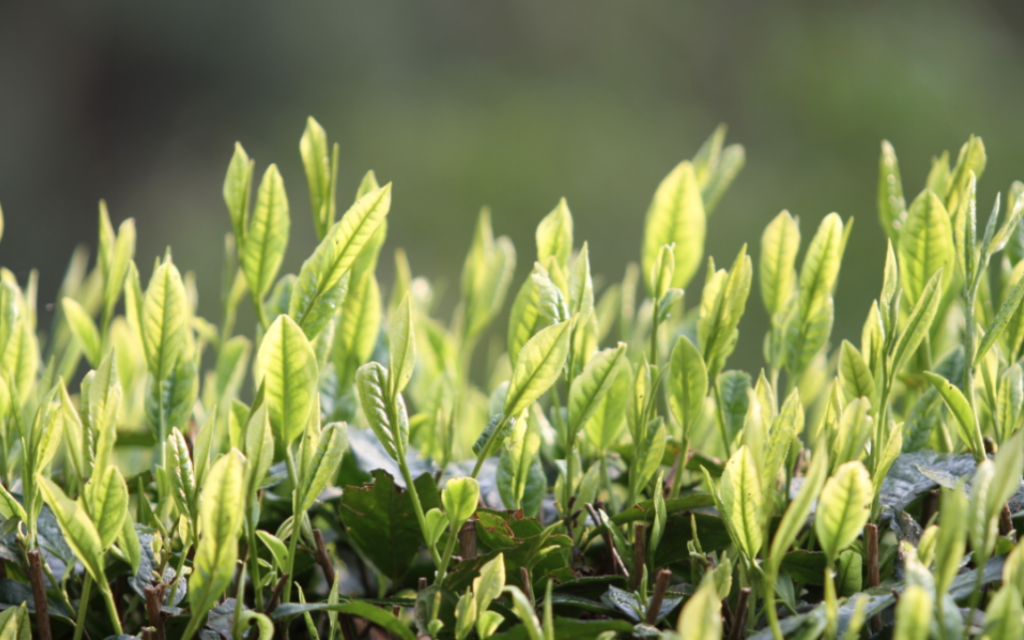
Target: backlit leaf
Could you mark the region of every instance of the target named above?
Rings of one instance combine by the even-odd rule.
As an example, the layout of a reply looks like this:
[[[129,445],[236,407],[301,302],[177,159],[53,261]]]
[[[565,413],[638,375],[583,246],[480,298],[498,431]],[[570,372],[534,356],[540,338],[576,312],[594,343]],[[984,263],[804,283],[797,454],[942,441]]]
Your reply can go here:
[[[683,161],[670,172],[659,185],[646,214],[641,266],[649,294],[653,292],[655,283],[650,279],[654,262],[661,246],[674,244],[675,266],[672,288],[685,288],[699,267],[703,254],[706,225],[706,216],[700,188],[691,161]]]
[[[820,546],[831,561],[835,560],[841,552],[850,546],[858,537],[870,515],[873,490],[870,474],[860,461],[851,461],[840,465],[833,476],[826,481],[819,497],[815,520],[815,530]]]
[[[573,220],[565,199],[563,197],[556,206],[539,224],[536,231],[536,239],[538,255],[538,262],[544,263],[548,258],[553,256],[563,268],[567,269],[573,246]]]
[[[287,446],[302,433],[314,403],[318,376],[318,370],[315,354],[309,341],[297,323],[290,316],[282,315],[275,320],[264,337],[257,356],[257,369],[262,377],[256,382],[265,384],[266,401],[276,439],[283,446]]]
[[[273,284],[282,261],[289,238],[290,228],[289,208],[283,181],[276,165],[271,164],[266,171],[258,188],[256,204],[251,220],[244,238],[240,243],[241,248],[240,263],[250,289],[257,298],[262,299]]]
[[[794,267],[800,243],[799,222],[787,211],[782,211],[765,229],[761,239],[761,253],[759,263],[759,273],[761,293],[764,304],[770,315],[782,312],[796,290],[796,273]]]
[[[541,330],[524,345],[517,359],[504,404],[504,414],[508,416],[517,416],[551,387],[557,379],[568,356],[571,321],[564,321]]]
[[[952,225],[950,217],[938,196],[930,191],[923,191],[913,202],[908,210],[907,219],[899,238],[897,249],[901,270],[901,280],[907,300],[912,304],[920,300],[926,284],[940,268],[949,273],[954,254]]]

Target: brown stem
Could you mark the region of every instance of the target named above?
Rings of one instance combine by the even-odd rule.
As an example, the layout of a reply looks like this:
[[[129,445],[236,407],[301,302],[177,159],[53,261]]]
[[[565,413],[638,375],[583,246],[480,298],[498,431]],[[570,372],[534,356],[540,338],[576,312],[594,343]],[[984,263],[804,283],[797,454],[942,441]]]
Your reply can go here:
[[[124,600],[127,583],[127,576],[123,574],[117,578],[114,584],[114,598],[116,605],[118,617],[123,627],[125,619],[124,618],[125,613],[124,608]]]
[[[939,494],[938,490],[932,490],[925,494],[922,502],[920,518],[920,523],[922,527],[926,527],[938,510]]]
[[[602,535],[607,549],[608,549],[613,561],[613,569],[628,580],[630,575],[615,547],[610,531],[605,527]],[[586,507],[595,523],[599,524],[603,521],[599,516],[597,511],[589,502]]]
[[[161,609],[161,605],[164,589],[163,583],[158,585],[145,587],[144,591],[146,603],[146,609],[149,626],[155,630],[151,633],[152,640],[165,640],[165,629]]]
[[[524,566],[520,566],[520,579],[523,585],[523,589],[529,600],[532,606],[536,606],[535,597],[532,586],[532,582],[529,570]]]
[[[428,585],[428,578],[421,576],[418,580],[418,591],[422,591],[426,589]]]
[[[740,640],[742,637],[742,632],[746,617],[748,606],[748,602],[751,592],[750,587],[742,587],[739,592],[736,610],[733,616],[732,624],[730,629],[729,640]]]
[[[463,561],[475,559],[478,554],[475,521],[471,519],[463,524],[458,534],[458,538],[460,553]]]
[[[286,583],[290,576],[289,574],[283,574],[279,579],[273,590],[271,597],[268,601],[264,611],[265,614],[270,615],[274,609],[278,606],[282,592]]]
[[[44,578],[41,555],[39,549],[32,549],[27,552],[30,568],[29,575],[31,583],[36,612],[38,633],[39,640],[52,640],[52,636]]]
[[[878,526],[874,524],[867,524],[864,531],[865,535],[867,552],[867,578],[869,587],[876,587],[880,585],[879,548]],[[883,622],[880,614],[877,614],[871,618],[871,626],[873,633],[878,633],[883,628]]]
[[[670,570],[663,569],[658,572],[653,594],[648,604],[645,620],[646,624],[654,626],[658,619],[670,578],[672,574]]]
[[[1000,535],[1005,536],[1011,533],[1014,529],[1009,505],[1004,505],[999,518],[999,531]]]
[[[634,568],[633,583],[634,589],[639,589],[643,578],[643,568],[646,564],[646,555],[645,526],[645,522],[637,522],[634,526]]]

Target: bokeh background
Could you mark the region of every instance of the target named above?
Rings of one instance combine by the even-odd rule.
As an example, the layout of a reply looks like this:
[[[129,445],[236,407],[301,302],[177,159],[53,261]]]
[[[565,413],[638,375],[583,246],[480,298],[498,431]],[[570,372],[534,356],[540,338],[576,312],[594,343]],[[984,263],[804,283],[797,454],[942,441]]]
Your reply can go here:
[[[137,258],[146,278],[154,257],[172,244],[177,264],[200,274],[200,312],[217,321],[220,262],[229,221],[221,197],[222,178],[236,140],[256,159],[258,176],[270,161],[280,164],[292,208],[292,242],[284,268],[295,272],[316,244],[297,144],[307,115],[314,115],[341,146],[339,206],[343,209],[367,168],[395,184],[390,233],[381,268],[382,286],[390,287],[392,249],[406,247],[415,273],[455,283],[480,205],[491,205],[496,231],[511,236],[520,254],[516,288],[534,259],[533,228],[563,195],[575,215],[577,240],[589,239],[594,271],[618,280],[627,262],[638,258],[644,213],[657,182],[681,159],[691,156],[719,121],[730,124],[729,139],[746,145],[747,165],[709,222],[707,253],[729,263],[744,241],[757,256],[761,229],[783,207],[800,216],[805,239],[830,210],[857,218],[839,284],[835,338],[859,336],[862,321],[880,285],[884,245],[874,205],[880,139],[889,138],[897,148],[909,200],[920,189],[933,155],[958,148],[971,132],[983,136],[990,156],[978,207],[987,211],[996,192],[1024,173],[1024,4],[1016,0],[828,3],[739,1],[677,2],[586,0],[499,2],[327,2],[98,1],[0,3],[0,197],[7,223],[0,260],[23,280],[32,266],[40,269],[40,304],[52,302],[71,250],[78,243],[95,244],[97,199],[106,197],[115,223],[135,216],[139,234]],[[733,366],[759,367],[766,317],[753,291]],[[451,285],[443,307],[455,303]]]

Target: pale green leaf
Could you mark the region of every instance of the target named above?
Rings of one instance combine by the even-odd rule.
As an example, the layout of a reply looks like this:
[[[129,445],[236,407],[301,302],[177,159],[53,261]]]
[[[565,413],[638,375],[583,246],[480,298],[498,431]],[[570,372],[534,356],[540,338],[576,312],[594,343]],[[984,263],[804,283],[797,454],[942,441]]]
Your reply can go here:
[[[199,499],[199,526],[201,535],[195,554],[192,573],[189,579],[188,598],[192,616],[202,616],[213,606],[230,584],[235,573],[235,565],[238,555],[238,544],[237,537],[243,521],[244,510],[238,507],[244,504],[243,483],[243,456],[236,450],[232,450],[218,459],[209,471]],[[237,505],[233,508],[225,508],[225,505]]]
[[[240,243],[241,248],[240,263],[250,290],[256,298],[262,299],[274,282],[288,243],[290,228],[289,208],[283,181],[276,165],[271,164],[266,171],[258,188],[256,205],[244,239]]]
[[[930,191],[924,191],[911,203],[897,246],[897,251],[901,269],[901,280],[907,300],[912,304],[920,300],[926,284],[940,268],[947,272],[954,256],[953,231],[950,217],[938,196]]]
[[[616,381],[620,367],[626,364],[626,343],[620,343],[615,349],[607,349],[595,354],[571,384],[568,397],[568,412],[567,437],[569,442],[575,442],[576,436],[598,409],[600,403],[611,389]]]
[[[65,297],[62,301],[62,307],[69,326],[91,366],[97,367],[102,356],[102,347],[99,332],[93,320],[85,309],[77,302],[71,298]]]
[[[933,612],[933,596],[925,587],[915,584],[911,584],[900,595],[896,608],[895,617],[896,621],[892,640],[927,640],[932,622]]]
[[[704,361],[700,353],[687,337],[681,335],[671,353],[668,386],[670,408],[676,420],[682,427],[681,433],[684,441],[688,440],[692,428],[696,423],[702,412],[708,388],[708,376]]]
[[[363,250],[368,246],[387,215],[391,202],[391,183],[367,194],[358,200],[329,231],[314,253],[304,263],[294,287],[289,305],[289,313],[312,339],[335,313],[345,295],[345,284],[342,279],[352,268]]]
[[[223,186],[223,196],[229,212],[236,241],[240,247],[245,239],[248,222],[249,208],[254,164],[249,158],[241,144],[236,142],[233,156],[230,162]]]
[[[906,218],[906,206],[898,162],[894,148],[889,141],[883,140],[881,144],[881,154],[879,162],[878,205],[879,216],[883,229],[892,241],[897,241]]]
[[[19,605],[11,606],[0,613],[0,640],[31,640],[32,637],[30,616],[27,607],[27,602],[23,602]],[[0,235],[2,235],[2,215],[0,215]]]
[[[88,511],[95,525],[101,539],[102,549],[107,550],[121,533],[122,527],[128,512],[129,499],[127,485],[122,475],[115,466],[110,466],[95,475],[86,490]]]
[[[275,564],[278,570],[283,573],[287,571],[288,548],[283,541],[267,531],[257,529],[256,534],[265,545],[271,553]]]
[[[892,368],[894,372],[899,373],[905,360],[914,354],[923,340],[928,334],[937,312],[938,306],[942,297],[942,286],[943,270],[939,269],[926,283],[917,302],[912,309],[906,324],[902,327],[893,350]]]
[[[82,506],[70,499],[56,483],[41,474],[36,474],[36,481],[44,499],[52,510],[66,541],[78,559],[89,573],[93,580],[101,585],[106,585],[103,544],[96,527]]]
[[[984,455],[984,445],[980,440],[981,436],[972,410],[966,398],[961,390],[939,374],[925,371],[925,376],[942,397],[950,411],[956,419],[961,440],[977,456]]]
[[[632,372],[630,366],[621,366],[611,387],[599,404],[590,420],[586,423],[584,428],[590,443],[600,451],[605,451],[619,440],[626,426],[626,410],[632,390]]]
[[[389,396],[393,398],[404,390],[412,376],[416,362],[416,342],[411,295],[407,293],[391,318],[391,325],[389,347],[389,386],[388,390]]]
[[[490,605],[502,592],[505,586],[506,574],[503,554],[500,553],[482,566],[477,577],[473,579],[473,593],[476,600],[479,612],[486,611]]]
[[[504,415],[509,416],[517,416],[551,387],[560,375],[568,353],[572,322],[567,320],[563,322],[544,328],[526,342],[522,349],[516,362],[504,404]]]
[[[670,172],[659,185],[646,214],[641,266],[649,294],[653,294],[655,284],[651,279],[652,270],[658,251],[665,245],[674,245],[675,265],[672,288],[685,288],[699,267],[703,255],[706,226],[706,216],[700,187],[695,174],[693,164],[689,161],[683,161]]]
[[[766,227],[761,239],[761,253],[759,263],[760,288],[765,307],[770,315],[782,312],[792,297],[796,287],[796,274],[794,266],[800,243],[799,223],[789,212],[784,210]]]
[[[318,237],[322,239],[334,221],[337,172],[337,157],[332,161],[329,155],[326,132],[314,118],[309,117],[303,135],[300,140],[300,151],[309,187],[311,206],[315,229]],[[337,155],[337,145],[335,145],[335,155]]]
[[[826,481],[819,497],[815,518],[815,531],[820,545],[830,562],[834,562],[841,552],[850,546],[860,534],[870,515],[873,492],[873,487],[869,473],[860,461],[851,461],[840,465],[833,476]]]
[[[310,463],[300,482],[299,493],[302,497],[299,503],[299,513],[304,512],[311,508],[317,498],[336,474],[343,456],[349,445],[348,438],[348,425],[343,422],[336,422],[326,426],[321,433],[319,441]]]
[[[388,372],[379,363],[371,362],[359,368],[356,374],[356,386],[361,406],[369,424],[380,442],[390,456],[396,460],[399,460],[399,451],[404,449],[404,444],[408,439],[409,424],[404,402],[401,393],[395,396],[393,405],[387,399]],[[394,406],[395,412],[390,411]]]
[[[677,625],[677,631],[686,638],[699,638],[703,640],[721,640],[722,634],[721,600],[718,594],[713,576],[709,573],[705,577],[698,589],[686,602],[681,611]]]
[[[749,560],[756,559],[763,543],[764,527],[763,517],[765,496],[754,457],[748,447],[743,445],[727,461],[720,480],[719,491],[722,504],[726,510],[723,515],[735,542]]]
[[[357,369],[369,360],[377,341],[381,322],[381,301],[379,287],[375,276],[371,270],[353,280],[344,301],[332,349],[332,358],[338,378],[339,388],[346,389],[353,382]]]
[[[773,573],[777,573],[784,557],[803,528],[811,512],[812,507],[826,480],[828,468],[827,450],[820,449],[813,456],[802,485],[795,498],[788,506],[776,530],[770,547],[769,562]]]
[[[537,264],[518,292],[510,312],[507,348],[512,364],[515,364],[524,345],[541,330],[554,324],[562,322],[568,318],[568,307],[561,290],[553,281],[545,268]]]
[[[265,384],[266,400],[275,437],[282,446],[287,446],[303,432],[311,410],[319,410],[314,406],[318,377],[318,370],[315,354],[309,341],[297,323],[290,316],[282,315],[275,320],[264,337],[257,356],[257,369],[261,377],[257,382]]]
[[[978,366],[991,347],[995,344],[1016,314],[1024,295],[1024,279],[1019,279],[1010,291],[1000,308],[998,313],[979,344],[972,366]]]
[[[443,506],[453,532],[457,530],[469,518],[475,513],[480,496],[480,489],[476,479],[469,477],[461,477],[449,480],[441,496]]]
[[[875,392],[875,384],[869,368],[858,350],[848,341],[844,340],[842,344],[839,362],[839,375],[846,398],[850,400],[861,397],[873,400]]]
[[[540,223],[536,231],[536,239],[538,255],[538,262],[545,263],[548,258],[553,256],[563,268],[567,269],[573,246],[573,219],[565,199],[563,197],[556,206]]]
[[[140,319],[143,345],[149,370],[156,380],[162,381],[168,378],[185,350],[188,315],[186,291],[179,272],[175,265],[170,260],[163,262],[155,271],[145,292]]]

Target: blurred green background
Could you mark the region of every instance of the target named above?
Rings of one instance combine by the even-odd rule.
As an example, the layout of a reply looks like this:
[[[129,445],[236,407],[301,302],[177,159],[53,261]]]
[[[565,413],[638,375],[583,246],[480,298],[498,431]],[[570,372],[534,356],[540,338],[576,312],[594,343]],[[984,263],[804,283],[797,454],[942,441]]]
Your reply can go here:
[[[0,198],[7,221],[0,261],[23,281],[32,266],[41,269],[40,304],[52,303],[73,245],[95,242],[96,200],[106,197],[115,223],[134,215],[140,232],[137,259],[146,278],[154,257],[172,244],[176,263],[200,274],[200,313],[217,322],[222,237],[230,225],[219,190],[235,139],[257,160],[257,175],[277,161],[285,178],[292,210],[292,243],[283,269],[296,271],[315,243],[297,144],[307,115],[315,115],[341,147],[340,204],[342,210],[366,169],[395,184],[391,223],[380,275],[385,292],[390,286],[393,248],[406,247],[415,273],[456,283],[478,209],[490,204],[496,232],[511,235],[519,252],[516,288],[534,259],[533,228],[563,195],[575,215],[577,241],[590,240],[593,268],[609,282],[639,255],[644,211],[659,180],[681,159],[691,156],[719,121],[730,124],[728,140],[746,145],[747,165],[709,222],[707,253],[726,264],[746,241],[756,258],[762,227],[784,207],[800,216],[805,242],[825,213],[857,218],[839,284],[835,339],[855,336],[880,285],[885,243],[874,208],[879,140],[889,138],[898,150],[908,201],[921,187],[932,156],[947,148],[954,154],[971,132],[983,136],[990,156],[978,207],[987,211],[996,192],[1024,174],[1024,3],[1009,0],[982,2],[673,2],[586,0],[554,2],[307,2],[72,2],[0,4]],[[758,294],[753,291],[733,367],[758,368],[766,320]],[[454,304],[454,287],[449,286],[444,308]]]

